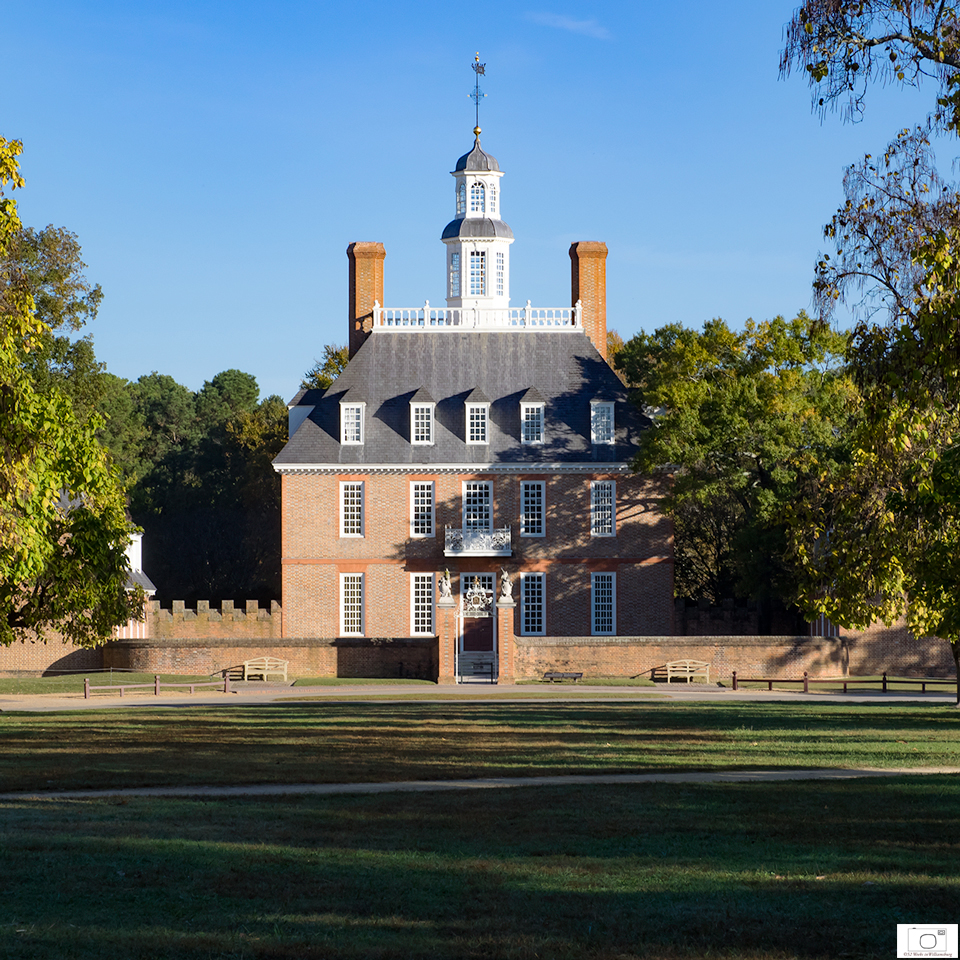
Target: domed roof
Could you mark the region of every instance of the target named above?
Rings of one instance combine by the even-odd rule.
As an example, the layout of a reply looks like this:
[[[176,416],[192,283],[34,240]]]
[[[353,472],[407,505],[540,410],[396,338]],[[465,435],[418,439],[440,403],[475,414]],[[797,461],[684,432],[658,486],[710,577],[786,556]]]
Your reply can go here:
[[[455,238],[503,238],[510,239],[514,238],[511,228],[502,220],[487,218],[472,217],[468,218],[454,219],[444,228],[441,239],[443,240]]]
[[[473,149],[468,153],[459,158],[454,171],[481,172],[500,171],[499,165],[495,157],[487,154],[481,149],[479,137],[476,137]]]

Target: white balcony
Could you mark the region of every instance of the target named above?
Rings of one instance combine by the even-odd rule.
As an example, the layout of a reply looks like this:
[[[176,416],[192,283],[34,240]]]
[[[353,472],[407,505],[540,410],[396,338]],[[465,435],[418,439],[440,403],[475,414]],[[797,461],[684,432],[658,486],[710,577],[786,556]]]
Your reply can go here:
[[[445,328],[479,330],[487,329],[506,330],[582,330],[582,306],[580,301],[572,307],[532,307],[529,300],[523,308],[432,307],[426,300],[421,308],[386,308],[375,302],[373,313],[373,329],[377,331],[414,331]]]
[[[445,530],[445,556],[463,557],[476,556],[508,556],[512,554],[511,527],[491,529],[475,529],[453,528],[447,526]]]

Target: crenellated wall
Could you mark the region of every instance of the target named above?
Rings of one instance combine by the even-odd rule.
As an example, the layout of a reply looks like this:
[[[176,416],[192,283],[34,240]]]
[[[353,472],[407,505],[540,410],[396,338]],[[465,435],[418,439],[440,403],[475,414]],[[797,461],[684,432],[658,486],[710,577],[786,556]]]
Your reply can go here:
[[[282,613],[280,603],[272,601],[269,609],[260,607],[257,600],[247,600],[243,607],[237,607],[233,601],[225,600],[221,602],[219,609],[208,601],[198,601],[195,608],[187,608],[184,601],[174,600],[170,608],[161,607],[158,601],[151,600],[146,605],[146,637],[151,639],[236,638],[268,640],[279,638],[282,633]]]

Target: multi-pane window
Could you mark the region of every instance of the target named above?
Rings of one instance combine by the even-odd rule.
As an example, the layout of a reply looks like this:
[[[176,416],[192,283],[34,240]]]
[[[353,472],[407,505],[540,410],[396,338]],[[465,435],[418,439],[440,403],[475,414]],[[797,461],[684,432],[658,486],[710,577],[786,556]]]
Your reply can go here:
[[[456,211],[458,216],[462,216],[466,211],[466,186],[464,182],[462,182],[457,186],[456,201]]]
[[[488,404],[466,404],[466,424],[467,444],[488,444]]]
[[[434,404],[413,403],[411,407],[411,442],[415,444],[432,444],[434,440],[434,431],[433,427],[434,415]]]
[[[364,635],[364,576],[361,572],[356,574],[341,574],[341,595],[340,600],[341,622],[341,635],[348,636]]]
[[[615,442],[614,406],[613,402],[592,402],[591,407],[591,441],[595,444],[611,444]]]
[[[451,297],[460,297],[460,252],[455,252],[451,254],[450,267],[450,276],[449,280],[450,292]]]
[[[470,194],[471,200],[471,212],[485,212],[485,189],[483,184],[479,182],[472,183]]]
[[[411,575],[412,607],[412,635],[434,635],[434,599],[435,593],[433,573]]]
[[[521,403],[521,441],[525,444],[535,444],[542,443],[544,439],[544,405],[540,403]]]
[[[543,635],[545,631],[545,574],[539,573],[521,573],[521,633],[525,635]]]
[[[541,537],[545,535],[544,505],[544,483],[540,481],[521,481],[520,521],[520,535],[527,537]]]
[[[466,481],[463,485],[463,528],[469,530],[492,530],[492,484],[488,481]]]
[[[434,483],[430,481],[422,482],[418,481],[411,483],[411,536],[416,537],[434,537]]]
[[[591,630],[593,635],[613,635],[616,631],[616,604],[615,573],[591,573]]]
[[[497,190],[496,183],[490,185],[489,192],[489,209],[491,213],[496,213]]]
[[[471,296],[484,296],[486,289],[486,274],[485,251],[470,251],[470,268],[469,287]]]
[[[505,287],[505,255],[501,252],[496,252],[496,292],[497,296],[503,296]]]
[[[364,533],[364,482],[340,482],[340,537],[362,537]]]
[[[590,483],[590,502],[591,536],[615,536],[615,483],[611,481],[595,481]]]
[[[340,405],[341,413],[341,444],[363,444],[363,420],[364,404],[347,404]]]

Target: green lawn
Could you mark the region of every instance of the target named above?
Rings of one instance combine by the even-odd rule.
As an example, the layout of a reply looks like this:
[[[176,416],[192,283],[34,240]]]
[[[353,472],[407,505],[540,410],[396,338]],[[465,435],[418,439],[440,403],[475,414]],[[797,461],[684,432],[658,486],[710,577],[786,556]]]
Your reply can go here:
[[[36,695],[47,694],[51,695],[82,694],[84,689],[84,677],[88,678],[92,686],[105,685],[119,686],[129,684],[152,683],[156,675],[152,673],[122,672],[92,672],[52,677],[28,677],[0,678],[0,695]],[[206,675],[160,674],[161,683],[173,683],[208,682],[218,678]],[[164,691],[171,694],[177,691]]]
[[[364,796],[181,800],[18,801],[0,803],[0,955],[6,960],[240,960],[399,960],[473,958],[632,960],[639,958],[762,960],[892,957],[897,923],[955,918],[960,897],[960,840],[955,829],[960,790],[956,776],[836,783],[606,786]]]
[[[865,767],[960,766],[960,715],[954,707],[940,704],[762,703],[737,701],[684,703],[652,701],[578,703],[553,700],[534,703],[309,701],[229,708],[139,708],[50,713],[0,713],[0,791],[201,783],[340,782],[671,770],[783,767]]]

